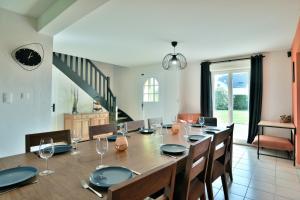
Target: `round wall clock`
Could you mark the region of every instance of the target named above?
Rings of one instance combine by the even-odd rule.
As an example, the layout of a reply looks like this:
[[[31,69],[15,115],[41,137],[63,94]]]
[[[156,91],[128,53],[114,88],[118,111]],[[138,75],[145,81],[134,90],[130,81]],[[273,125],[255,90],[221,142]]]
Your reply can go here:
[[[44,51],[42,45],[38,43],[32,43],[30,44],[21,46],[16,49],[12,52],[12,56],[17,63],[24,69],[28,71],[31,71],[38,68],[41,64],[43,60],[44,55]]]

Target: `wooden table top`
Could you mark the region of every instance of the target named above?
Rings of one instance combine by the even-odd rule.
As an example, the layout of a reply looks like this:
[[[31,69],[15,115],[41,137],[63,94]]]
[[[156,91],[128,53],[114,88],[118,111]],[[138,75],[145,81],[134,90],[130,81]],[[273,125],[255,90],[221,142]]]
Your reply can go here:
[[[49,159],[49,168],[56,173],[46,176],[38,176],[38,183],[21,187],[15,190],[0,195],[0,200],[18,200],[53,199],[57,200],[62,199],[99,199],[95,194],[88,190],[81,187],[80,182],[83,179],[88,181],[91,172],[99,165],[100,157],[96,152],[95,145],[95,141],[87,141],[78,144],[80,154],[76,155],[67,154],[56,155]],[[185,160],[188,150],[184,155],[173,158],[160,154],[160,137],[153,135],[143,135],[135,132],[128,134],[131,136],[128,138],[129,148],[125,151],[121,152],[117,152],[114,147],[114,142],[109,142],[109,151],[103,156],[103,164],[108,165],[123,166],[141,173],[146,172],[154,168],[172,161],[177,160],[177,167],[178,171],[183,170],[185,166]],[[34,153],[27,153],[0,159],[0,169],[15,167],[20,165],[25,166],[33,166],[37,168],[41,171],[45,169],[46,165],[45,160],[41,159]],[[185,139],[182,134],[173,135],[170,133],[164,135],[164,143],[182,144],[188,147],[189,143]],[[199,129],[194,129],[193,132],[200,134]],[[101,191],[105,198],[106,200],[106,191]]]
[[[271,127],[280,128],[295,129],[295,125],[292,123],[286,123],[271,121],[270,121],[263,120],[259,122],[258,125],[259,126]]]

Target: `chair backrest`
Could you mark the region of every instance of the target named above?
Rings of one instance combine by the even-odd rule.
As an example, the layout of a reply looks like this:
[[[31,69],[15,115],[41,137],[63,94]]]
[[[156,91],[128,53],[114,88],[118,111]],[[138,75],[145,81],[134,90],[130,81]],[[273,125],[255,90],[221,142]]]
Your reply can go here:
[[[40,145],[40,140],[43,138],[51,137],[52,138],[54,143],[60,142],[64,142],[67,144],[71,144],[71,137],[70,130],[59,130],[61,131],[56,131],[39,133],[29,134],[25,135],[25,151],[26,153],[31,151],[31,147],[37,146]]]
[[[201,141],[198,141],[190,145],[189,154],[187,158],[182,190],[183,190],[181,199],[189,199],[190,192],[195,192],[199,193],[199,191],[190,191],[190,184],[196,179],[204,184],[205,184],[206,175],[209,157],[210,148],[211,142],[211,137],[207,137],[207,138]]]
[[[204,119],[205,123],[203,123],[207,126],[217,126],[217,118],[211,117],[204,117]]]
[[[123,183],[110,187],[108,191],[108,200],[139,200],[144,199],[157,192],[164,189],[164,198],[171,200],[173,199],[174,188],[176,173],[176,162],[171,162],[156,168],[144,174],[135,177]]]
[[[230,125],[226,127],[230,130],[230,142],[227,150],[228,152],[227,158],[230,159],[225,162],[227,162],[232,159],[233,142],[233,137],[234,127],[234,123],[233,123]]]
[[[159,118],[149,118],[148,121],[148,128],[152,128],[152,125],[155,124],[161,124],[161,126],[163,122],[161,121],[163,121],[161,117]]]
[[[191,119],[192,123],[197,123],[200,116],[200,113],[179,113],[177,116],[177,120],[183,120],[187,122],[189,122]]]
[[[209,156],[208,169],[207,174],[207,178],[213,179],[216,177],[212,177],[214,171],[214,167],[215,161],[218,161],[225,169],[226,156],[228,152],[228,148],[230,143],[230,133],[231,135],[230,129],[227,129],[225,130],[215,134],[213,140],[211,144]]]
[[[128,132],[131,132],[139,130],[139,129],[144,127],[144,120],[138,120],[136,121],[132,121],[126,122],[127,124],[127,128]]]
[[[105,125],[89,126],[89,139],[92,140],[94,139],[94,136],[110,133],[116,134],[117,132],[117,127],[113,124],[103,124]]]

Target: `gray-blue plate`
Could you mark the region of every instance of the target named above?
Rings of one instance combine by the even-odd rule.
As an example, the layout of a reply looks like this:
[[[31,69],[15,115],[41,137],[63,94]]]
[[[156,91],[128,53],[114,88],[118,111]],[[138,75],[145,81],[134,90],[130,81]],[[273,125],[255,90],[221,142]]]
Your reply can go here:
[[[196,124],[192,124],[192,127],[194,127],[198,128],[205,127],[199,124],[195,123]]]
[[[165,124],[161,126],[163,127],[161,128],[167,128],[168,129],[172,128],[172,124]]]
[[[203,139],[206,137],[202,135],[189,135],[188,138],[189,140],[195,142],[193,141],[198,141]]]
[[[186,147],[182,145],[176,144],[164,144],[166,145],[162,145],[160,148],[160,149],[163,153],[172,154],[182,154],[186,151]]]
[[[113,185],[118,184],[127,180],[128,180],[133,177],[133,175],[132,171],[126,168],[117,166],[111,166],[107,167],[104,167],[95,171],[91,173],[90,178],[90,183],[96,186],[104,188],[107,188]]]
[[[153,129],[141,129],[139,132],[143,134],[150,134],[154,133],[155,130]]]
[[[32,178],[36,176],[38,171],[37,168],[29,166],[21,166],[23,167],[18,167],[2,170],[0,172],[0,189],[2,188],[11,186],[16,184],[21,183]]]
[[[67,144],[63,144],[61,145],[54,145],[54,154],[58,154],[65,153],[71,151],[72,147],[72,146]],[[48,148],[47,146],[46,150]],[[49,149],[50,151],[50,148]]]
[[[116,141],[117,135],[110,135],[112,136],[108,136],[107,139],[108,141],[112,142]]]

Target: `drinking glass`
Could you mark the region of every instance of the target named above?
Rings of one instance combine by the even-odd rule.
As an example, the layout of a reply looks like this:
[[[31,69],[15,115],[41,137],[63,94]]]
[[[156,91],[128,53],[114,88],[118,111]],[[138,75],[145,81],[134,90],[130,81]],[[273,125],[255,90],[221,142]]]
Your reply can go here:
[[[160,123],[156,124],[152,124],[152,126],[154,130],[155,131],[153,135],[157,135],[161,134],[162,130],[162,124],[158,124]]]
[[[120,131],[124,136],[128,131],[128,127],[126,122],[120,125]]]
[[[78,143],[81,139],[81,135],[79,131],[74,130],[72,133],[71,137],[72,139],[72,143],[74,144],[74,148],[71,154],[71,155],[75,155],[80,153],[80,151],[78,149]]]
[[[205,121],[204,117],[199,117],[199,122],[200,126],[202,126],[203,127],[205,123]]]
[[[99,169],[104,166],[102,164],[103,156],[108,150],[108,141],[106,137],[99,137],[98,139],[97,137],[96,144],[96,151],[100,156],[100,165],[96,168]]]
[[[48,159],[53,156],[54,152],[54,146],[53,139],[51,138],[42,138],[40,142],[39,151],[39,155],[41,158],[46,160],[46,170],[43,171],[39,173],[41,176],[48,175],[54,173],[54,171],[50,170],[49,171],[48,164]]]

